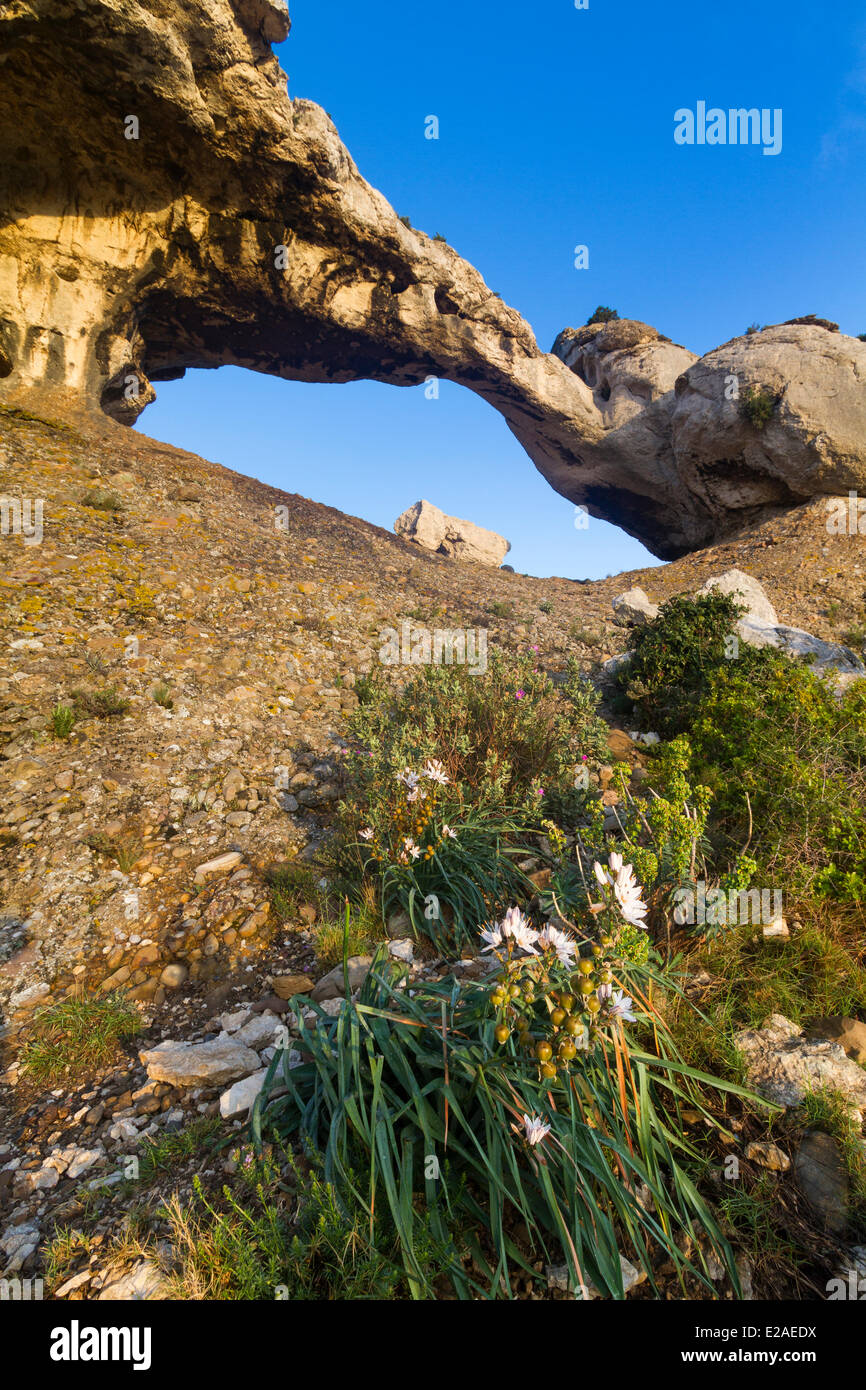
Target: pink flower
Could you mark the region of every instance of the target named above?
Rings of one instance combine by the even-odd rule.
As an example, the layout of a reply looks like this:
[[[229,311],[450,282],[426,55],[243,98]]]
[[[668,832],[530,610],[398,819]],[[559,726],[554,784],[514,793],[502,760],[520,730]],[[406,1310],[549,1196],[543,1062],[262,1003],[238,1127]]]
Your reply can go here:
[[[521,689],[516,692],[515,697],[518,700],[522,699],[525,695],[525,690]]]

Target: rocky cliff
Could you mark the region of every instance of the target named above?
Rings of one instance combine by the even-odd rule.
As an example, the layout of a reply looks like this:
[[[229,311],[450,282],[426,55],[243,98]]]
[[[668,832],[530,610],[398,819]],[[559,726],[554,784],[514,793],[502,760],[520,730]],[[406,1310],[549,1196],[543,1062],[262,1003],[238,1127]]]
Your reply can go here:
[[[772,509],[866,484],[866,346],[816,323],[785,326],[726,345],[699,361],[643,324],[561,336],[553,354],[541,352],[527,323],[488,289],[481,276],[445,244],[404,225],[384,198],[363,180],[326,114],[310,101],[290,100],[272,45],[290,32],[284,0],[8,0],[0,16],[0,361],[4,398],[13,405],[38,394],[101,409],[120,422],[131,423],[153,397],[153,383],[176,378],[188,368],[236,364],[290,379],[336,383],[366,377],[406,386],[436,375],[468,386],[499,410],[540,471],[560,493],[637,536],[661,557],[671,558],[728,535]],[[759,429],[726,393],[730,376],[772,398],[772,419]]]

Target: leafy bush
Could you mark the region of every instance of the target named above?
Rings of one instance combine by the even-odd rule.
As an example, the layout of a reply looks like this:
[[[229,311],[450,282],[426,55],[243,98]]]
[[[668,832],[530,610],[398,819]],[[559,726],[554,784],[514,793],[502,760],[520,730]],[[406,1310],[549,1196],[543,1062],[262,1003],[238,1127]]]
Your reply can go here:
[[[671,738],[689,728],[712,673],[725,663],[736,622],[743,610],[730,595],[714,592],[696,597],[677,595],[662,605],[656,618],[633,634],[633,658],[618,671],[617,683],[630,701],[638,705],[647,727]]]
[[[420,767],[429,760],[440,762],[456,799],[477,806],[519,806],[529,797],[537,801],[537,789],[567,778],[581,754],[599,758],[607,755],[606,726],[596,713],[598,697],[572,666],[569,682],[557,691],[548,676],[536,668],[534,655],[515,656],[492,649],[486,674],[472,675],[466,666],[426,665],[399,691],[392,691],[380,680],[368,680],[360,707],[353,713],[348,737],[355,750],[348,764],[351,802],[366,806],[380,797],[389,805],[394,801],[394,778],[405,766]]]
[[[575,766],[582,757],[601,757],[606,750],[605,726],[596,713],[597,695],[575,672],[559,692],[528,656],[509,659],[494,650],[487,674],[473,676],[465,667],[427,666],[400,691],[390,691],[382,681],[368,681],[350,727],[352,750],[347,761],[347,792],[340,809],[340,836],[333,853],[339,872],[350,882],[375,880],[384,916],[399,908],[408,912],[413,932],[427,934],[440,946],[464,942],[482,920],[533,889],[515,863],[532,850],[526,839],[537,828],[545,799],[555,788],[571,789]]]
[[[606,306],[598,306],[586,322],[586,327],[598,323],[604,323],[612,321],[619,320],[619,315],[617,311]]]
[[[831,688],[805,665],[767,648],[715,669],[695,715],[690,734],[690,770],[714,791],[714,822],[728,844],[743,844],[752,832],[752,853],[781,880],[798,889],[853,902],[866,901],[866,682],[857,682],[838,701]]]
[[[291,1159],[285,1175],[271,1156],[257,1157],[249,1150],[243,1153],[234,1186],[224,1185],[220,1194],[207,1194],[199,1177],[194,1177],[192,1206],[174,1194],[164,1209],[180,1268],[173,1281],[175,1298],[198,1300],[317,1300],[359,1301],[405,1298],[409,1292],[392,1224],[385,1212],[365,1221],[359,1213],[350,1221],[332,1185],[321,1178],[321,1162],[314,1157],[302,1168]],[[438,1256],[434,1243],[423,1235],[424,1216],[418,1216],[418,1238],[426,1266],[435,1278]]]
[[[866,681],[853,684],[841,699],[805,664],[772,649],[727,645],[738,610],[730,596],[712,594],[694,599],[680,596],[665,603],[657,619],[635,634],[635,656],[618,678],[645,723],[668,737],[687,731],[683,775],[713,792],[713,805],[708,831],[718,869],[731,871],[738,861],[738,848],[749,843],[752,859],[793,889],[857,903],[866,897]],[[647,864],[637,867],[652,880]]]
[[[740,403],[740,413],[754,428],[759,430],[763,429],[770,419],[780,397],[766,389],[753,384],[748,387]]]
[[[678,1061],[663,1021],[650,1003],[651,973],[623,962],[618,953],[615,901],[636,920],[641,892],[619,860],[598,874],[606,912],[579,939],[556,931],[535,932],[515,909],[484,936],[498,963],[490,983],[461,989],[453,980],[408,992],[393,988],[386,960],[377,959],[356,1003],[348,1001],[333,1021],[322,1010],[312,1026],[294,1009],[304,1063],[290,1068],[285,1049],[275,1057],[253,1112],[253,1139],[300,1137],[310,1153],[321,1155],[324,1179],[333,1186],[350,1229],[371,1223],[384,1209],[394,1226],[404,1273],[415,1298],[434,1293],[424,1251],[432,1238],[457,1297],[515,1297],[518,1279],[539,1282],[535,1262],[564,1263],[576,1289],[591,1283],[609,1297],[624,1297],[621,1255],[645,1269],[653,1291],[660,1253],[672,1261],[683,1290],[710,1289],[705,1251],[713,1249],[738,1287],[731,1251],[683,1165],[695,1153],[684,1136],[683,1101],[709,1116],[701,1085],[740,1089],[702,1077]],[[630,1048],[622,1024],[632,1019],[645,1023],[655,1050]],[[686,1234],[697,1242],[694,1259],[684,1256]],[[270,1099],[275,1085],[285,1086],[288,1094]]]

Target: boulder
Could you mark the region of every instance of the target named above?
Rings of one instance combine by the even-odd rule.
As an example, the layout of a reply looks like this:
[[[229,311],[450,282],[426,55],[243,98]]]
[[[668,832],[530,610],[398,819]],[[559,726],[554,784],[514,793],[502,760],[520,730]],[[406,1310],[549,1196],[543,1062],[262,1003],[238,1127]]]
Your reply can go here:
[[[469,560],[495,567],[499,566],[510,548],[510,543],[502,537],[471,522],[448,516],[437,507],[422,499],[402,513],[394,523],[395,533],[415,542],[427,550],[461,560]]]
[[[714,591],[733,596],[746,610],[741,616],[743,621],[774,625],[778,623],[776,611],[760,583],[753,577],[735,567],[720,575],[708,579],[697,592],[701,594],[707,594]]]
[[[154,1048],[140,1052],[139,1057],[151,1080],[163,1081],[178,1086],[209,1085],[213,1086],[226,1084],[251,1073],[260,1066],[256,1051],[226,1034],[202,1043],[183,1041],[164,1041]]]
[[[151,1260],[141,1259],[127,1272],[108,1271],[103,1277],[101,1290],[98,1295],[98,1301],[158,1301],[169,1297],[169,1286],[164,1274]]]
[[[831,1135],[818,1131],[805,1134],[794,1160],[794,1171],[797,1183],[823,1229],[837,1235],[844,1231],[848,1220],[848,1198],[849,1186],[846,1168],[839,1144]]]
[[[311,997],[317,1003],[346,997],[346,990],[342,963],[335,967],[319,980],[312,992]],[[368,955],[359,955],[348,958],[349,994],[353,993],[360,988],[369,972],[373,958]]]
[[[793,657],[807,658],[813,671],[820,675],[829,675],[835,679],[842,678],[844,682],[866,678],[866,666],[852,650],[841,644],[826,642],[802,630],[780,625],[773,625],[755,620],[748,621],[742,620],[737,625],[737,632],[748,644],[757,647],[774,647]]]
[[[772,1171],[785,1172],[790,1168],[790,1159],[779,1146],[771,1142],[763,1141],[755,1141],[748,1144],[746,1150],[746,1158]]]
[[[658,616],[659,608],[649,600],[642,588],[635,586],[614,598],[612,602],[612,606],[617,615],[633,625],[638,626],[645,626]]]
[[[298,994],[309,994],[314,987],[314,982],[310,977],[304,974],[291,974],[293,975],[277,976],[273,978],[273,990],[280,1000],[285,1001]]]
[[[847,1056],[837,1042],[807,1037],[796,1025],[782,1015],[772,1015],[763,1028],[743,1030],[735,1036],[735,1045],[745,1058],[748,1085],[768,1101],[787,1108],[800,1104],[807,1091],[824,1086],[841,1092],[860,1110],[866,1109],[866,1072]]]

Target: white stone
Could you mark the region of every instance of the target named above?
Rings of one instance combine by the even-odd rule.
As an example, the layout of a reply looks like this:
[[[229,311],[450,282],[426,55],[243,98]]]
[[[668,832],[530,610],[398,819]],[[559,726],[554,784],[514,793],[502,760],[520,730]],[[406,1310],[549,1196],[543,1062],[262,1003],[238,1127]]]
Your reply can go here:
[[[636,626],[645,626],[658,616],[659,608],[649,600],[642,588],[635,586],[612,599],[612,607],[618,615]]]
[[[179,1086],[193,1086],[199,1084],[218,1085],[231,1082],[256,1070],[259,1066],[258,1057],[255,1051],[227,1035],[221,1035],[215,1039],[202,1043],[164,1041],[154,1048],[140,1052],[139,1056],[150,1078]]]
[[[220,1114],[225,1119],[231,1119],[247,1113],[253,1104],[263,1085],[268,1069],[264,1068],[237,1082],[220,1096]]]
[[[234,868],[241,863],[242,855],[236,851],[232,851],[223,854],[198,866],[195,872],[195,882],[199,884],[212,874],[227,872]]]
[[[776,611],[760,583],[754,578],[738,568],[733,568],[720,575],[712,577],[706,581],[697,592],[701,594],[707,594],[713,591],[731,595],[747,609],[741,618],[749,623],[753,621],[775,625],[779,622]]]

